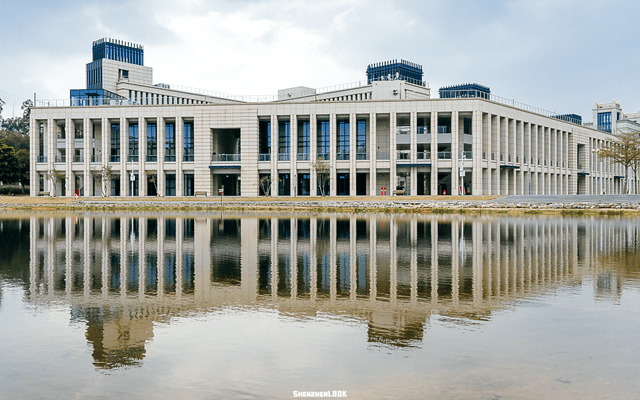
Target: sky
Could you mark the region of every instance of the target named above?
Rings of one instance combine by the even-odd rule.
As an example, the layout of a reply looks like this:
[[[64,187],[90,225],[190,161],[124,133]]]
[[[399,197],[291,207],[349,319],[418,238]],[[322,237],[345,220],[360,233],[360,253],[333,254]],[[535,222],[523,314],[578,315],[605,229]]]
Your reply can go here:
[[[640,108],[635,77],[640,63],[640,22],[640,1],[543,0],[479,1],[277,0],[273,1],[235,0],[206,1],[202,0],[70,1],[2,1],[0,31],[0,96],[5,102],[3,118],[21,114],[20,105],[27,99],[67,99],[70,89],[85,89],[85,67],[92,60],[91,43],[100,38],[113,38],[144,45],[145,65],[153,68],[154,83],[169,83],[237,95],[275,95],[279,89],[300,86],[322,88],[366,79],[366,69],[369,64],[394,59],[404,59],[421,65],[434,98],[439,87],[473,82],[491,87],[492,94],[557,113],[575,113],[583,116],[583,121],[592,121],[594,102],[620,101],[624,112],[637,112]]]

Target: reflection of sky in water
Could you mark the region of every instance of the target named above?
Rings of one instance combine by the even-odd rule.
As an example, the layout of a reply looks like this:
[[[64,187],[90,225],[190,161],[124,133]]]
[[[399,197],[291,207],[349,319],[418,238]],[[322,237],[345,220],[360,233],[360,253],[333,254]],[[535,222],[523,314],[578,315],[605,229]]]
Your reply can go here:
[[[629,397],[638,390],[637,361],[640,352],[633,338],[640,324],[639,313],[638,221],[621,219],[419,217],[300,218],[273,218],[269,215],[246,220],[193,218],[133,220],[135,239],[131,242],[131,220],[73,219],[35,219],[22,221],[22,229],[4,220],[0,240],[4,256],[0,264],[2,283],[0,304],[2,371],[9,371],[0,382],[1,392],[15,391],[15,398],[40,397],[53,393],[83,397],[186,397],[292,397],[292,390],[347,390],[350,398],[443,397]],[[37,255],[29,265],[30,248]]]

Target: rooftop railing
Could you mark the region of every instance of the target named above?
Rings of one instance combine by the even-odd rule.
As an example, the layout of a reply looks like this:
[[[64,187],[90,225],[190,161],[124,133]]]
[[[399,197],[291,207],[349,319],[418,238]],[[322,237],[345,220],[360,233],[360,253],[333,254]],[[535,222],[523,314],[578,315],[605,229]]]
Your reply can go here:
[[[447,90],[444,98],[448,99],[463,98],[483,98],[498,103],[531,112],[558,119],[575,124],[582,125],[581,120],[568,116],[525,104],[514,100],[505,98],[477,90],[463,89],[461,90]]]

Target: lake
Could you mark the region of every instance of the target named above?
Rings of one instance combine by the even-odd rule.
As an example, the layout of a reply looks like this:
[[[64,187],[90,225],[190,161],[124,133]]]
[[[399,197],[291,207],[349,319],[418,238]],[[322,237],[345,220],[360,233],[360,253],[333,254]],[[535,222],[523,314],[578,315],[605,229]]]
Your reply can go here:
[[[0,217],[0,388],[2,399],[49,398],[239,399],[290,398],[315,395],[361,399],[430,398],[468,399],[521,398],[635,398],[640,390],[640,217],[489,215],[289,214],[223,213],[69,214],[56,213],[6,214]]]

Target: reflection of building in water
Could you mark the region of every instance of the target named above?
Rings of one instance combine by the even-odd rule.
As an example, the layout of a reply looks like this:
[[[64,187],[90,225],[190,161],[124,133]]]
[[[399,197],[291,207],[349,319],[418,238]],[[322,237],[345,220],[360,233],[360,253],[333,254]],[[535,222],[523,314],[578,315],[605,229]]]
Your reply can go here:
[[[613,271],[600,261],[603,256],[614,254],[631,240],[637,250],[638,222],[632,219],[584,219],[552,217],[420,216],[341,216],[230,215],[222,219],[201,216],[173,218],[161,216],[135,218],[96,216],[31,219],[31,300],[35,302],[64,297],[72,306],[73,318],[87,323],[87,339],[93,344],[95,365],[106,368],[139,363],[145,352],[143,344],[153,336],[152,322],[187,312],[229,304],[274,305],[281,312],[300,317],[312,316],[319,312],[356,317],[368,325],[369,341],[398,346],[420,345],[432,311],[459,321],[486,320],[494,310],[561,285],[579,285],[585,276],[593,280],[596,291],[603,296],[619,296],[624,284],[625,271]]]
[[[153,337],[153,320],[148,318],[139,318],[135,314],[131,315],[126,310],[101,307],[79,307],[72,310],[73,317],[86,321],[87,326],[86,337],[93,347],[93,353],[94,365],[100,368],[108,369],[131,365],[132,366],[139,365],[145,354],[145,342]]]

